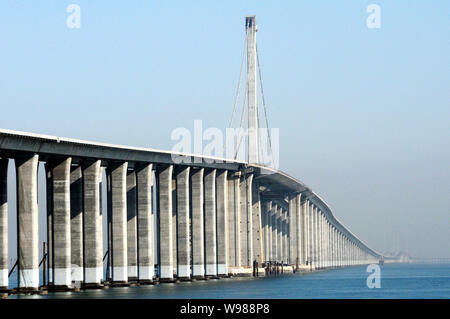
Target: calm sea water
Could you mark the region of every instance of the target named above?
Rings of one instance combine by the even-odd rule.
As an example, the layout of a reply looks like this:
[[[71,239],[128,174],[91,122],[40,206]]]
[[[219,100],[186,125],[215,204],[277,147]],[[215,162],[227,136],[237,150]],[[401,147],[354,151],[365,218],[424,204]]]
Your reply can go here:
[[[381,288],[369,289],[366,284],[367,276],[366,267],[361,266],[310,273],[262,278],[239,278],[178,283],[174,284],[162,284],[155,286],[145,286],[92,290],[70,293],[52,293],[42,296],[10,296],[10,298],[127,298],[135,299],[154,298],[261,298],[286,298],[290,299],[305,298],[344,298],[348,299],[361,298],[431,298],[446,299],[450,298],[450,265],[389,264],[388,264],[381,267]]]

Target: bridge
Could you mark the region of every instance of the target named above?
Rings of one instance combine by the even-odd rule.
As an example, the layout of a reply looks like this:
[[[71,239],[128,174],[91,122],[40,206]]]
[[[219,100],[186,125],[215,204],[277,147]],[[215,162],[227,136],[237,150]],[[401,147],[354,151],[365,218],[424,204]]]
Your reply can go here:
[[[250,15],[246,20],[248,71],[248,110],[249,118],[248,161],[244,161],[79,140],[10,130],[0,129],[0,288],[8,291],[8,213],[7,190],[8,166],[13,161],[16,169],[18,292],[38,291],[40,287],[38,227],[38,162],[45,162],[47,234],[48,253],[45,259],[47,266],[45,285],[52,289],[71,290],[75,281],[81,283],[84,288],[100,288],[106,285],[126,285],[132,282],[144,284],[252,275],[266,275],[274,264],[287,272],[309,271],[375,263],[384,257],[370,248],[339,221],[324,200],[305,184],[284,172],[258,164],[258,125],[256,117],[256,18]],[[107,229],[102,228],[102,177],[104,173],[107,181]],[[180,163],[174,161],[174,155],[196,159]],[[106,231],[107,251],[103,250],[103,235]]]

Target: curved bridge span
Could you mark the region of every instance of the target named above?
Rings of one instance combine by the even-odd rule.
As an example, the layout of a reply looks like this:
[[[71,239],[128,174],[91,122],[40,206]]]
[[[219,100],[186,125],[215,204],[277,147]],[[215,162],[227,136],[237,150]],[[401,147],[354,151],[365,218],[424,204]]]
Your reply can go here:
[[[54,289],[72,289],[75,282],[82,283],[84,287],[101,287],[108,284],[126,285],[131,282],[148,283],[168,281],[216,278],[232,275],[265,275],[272,265],[282,266],[285,271],[301,271],[341,267],[378,262],[383,257],[350,232],[334,215],[324,200],[303,183],[283,172],[257,165],[217,158],[93,142],[0,129],[0,289],[8,289],[8,221],[7,178],[8,164],[13,162],[16,168],[17,202],[18,290],[23,291],[39,290],[39,267],[38,216],[37,191],[39,162],[45,162],[47,193],[48,283],[43,283]],[[101,188],[102,174],[106,174],[107,186],[107,216],[102,216]],[[183,156],[191,162],[175,163],[173,155]],[[103,232],[107,232],[107,253],[104,259]],[[103,228],[102,218],[107,218],[107,229]]]

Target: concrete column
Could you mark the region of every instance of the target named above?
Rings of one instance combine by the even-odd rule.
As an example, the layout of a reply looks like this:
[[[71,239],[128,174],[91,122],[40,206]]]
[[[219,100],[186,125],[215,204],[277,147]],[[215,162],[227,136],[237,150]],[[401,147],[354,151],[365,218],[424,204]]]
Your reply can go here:
[[[300,213],[299,216],[299,232],[298,236],[301,243],[300,248],[301,253],[299,256],[299,263],[305,265],[306,263],[307,250],[306,245],[307,245],[306,238],[306,231],[307,233],[306,226],[306,202],[305,200],[302,204],[301,199],[299,196],[298,201],[298,208]]]
[[[38,232],[38,212],[37,195],[38,187],[37,183],[38,163],[38,155],[30,154],[15,159],[16,170],[17,204],[17,222],[18,232],[17,252],[18,260],[18,285],[19,289],[28,290],[37,290],[39,286],[39,255]]]
[[[323,267],[323,235],[322,231],[323,225],[322,227],[323,221],[323,216],[322,212],[318,209],[317,211],[318,215],[318,264],[320,269],[324,268]]]
[[[278,249],[277,245],[278,239],[277,231],[278,227],[277,219],[278,215],[278,207],[275,203],[272,207],[271,221],[272,235],[272,240],[271,238],[272,244],[272,248],[271,261],[277,261],[278,259]]]
[[[263,238],[264,243],[263,247],[264,253],[264,259],[263,261],[265,262],[270,260],[270,237],[269,233],[270,215],[270,211],[272,203],[271,201],[265,201],[263,204],[262,222]]]
[[[189,200],[190,196],[189,191],[190,167],[182,167],[176,175],[177,183],[177,227],[178,241],[177,245],[178,249],[178,271],[177,269],[178,278],[183,279],[190,279],[191,272],[190,267],[190,254],[191,256],[190,247],[190,202]]]
[[[326,251],[326,232],[325,228],[326,218],[324,213],[322,213],[321,224],[321,228],[322,242],[321,240],[322,246],[322,268],[326,268],[326,260],[327,256]]]
[[[71,280],[80,283],[84,282],[83,269],[83,188],[82,171],[81,166],[72,166],[70,176],[70,232],[71,240],[70,238],[71,248]]]
[[[305,222],[304,226],[305,234],[304,233],[305,246],[304,263],[310,265],[310,219],[309,204],[309,200],[305,200],[303,204],[304,218],[304,222]]]
[[[289,258],[288,236],[288,221],[287,210],[283,210],[282,223],[282,228],[283,248],[283,258],[282,258],[284,263],[288,264],[290,263]]]
[[[252,201],[251,196],[253,175],[252,174],[245,176],[241,176],[240,185],[240,250],[241,266],[251,267],[253,263],[253,255],[252,232]]]
[[[339,244],[339,235],[338,230],[339,229],[335,228],[334,243],[334,263],[336,268],[340,267],[339,266],[339,250],[338,252]]]
[[[264,260],[263,242],[262,231],[262,214],[260,194],[259,189],[259,185],[252,181],[251,186],[251,206],[252,230],[252,259],[257,261],[261,265]]]
[[[154,218],[152,205],[153,165],[151,164],[138,163],[135,168],[136,172],[136,180],[138,231],[138,273],[139,281],[143,283],[152,282],[155,272],[154,267],[155,263],[154,258],[154,249],[153,245],[154,237]]]
[[[172,209],[172,183],[173,165],[169,165],[171,166],[158,168],[157,172],[158,176],[158,203],[159,225],[159,252],[160,274],[160,280],[165,281],[171,281],[173,277],[173,238]]]
[[[315,229],[315,213],[313,204],[310,203],[309,207],[310,225],[310,262],[313,270],[315,267],[316,262],[315,257],[316,259],[315,252],[316,247],[315,234],[316,234]]]
[[[172,210],[171,214],[172,230],[172,243],[171,247],[172,251],[172,256],[173,276],[178,277],[178,235],[177,224],[178,224],[177,220],[178,216],[177,208],[177,186],[176,175],[175,171],[176,167],[175,166],[172,175]]]
[[[8,262],[8,213],[7,190],[8,158],[0,158],[0,291],[3,290],[8,289],[8,271],[9,267]]]
[[[322,269],[323,265],[323,251],[322,253],[323,246],[323,242],[322,244],[323,239],[322,228],[323,216],[322,212],[318,209],[317,211],[318,217],[318,257],[318,263],[319,269]]]
[[[330,222],[330,267],[334,268],[335,266],[335,260],[334,256],[335,250],[334,243],[334,224],[333,226]]]
[[[128,187],[127,182],[127,173],[128,163],[124,162],[111,165],[106,171],[108,178],[107,177],[108,182],[109,202],[111,206],[109,217],[111,218],[110,237],[111,248],[110,246],[111,259],[112,281],[116,283],[126,283],[128,280],[128,257],[127,222],[127,191]]]
[[[240,193],[239,188],[240,172],[235,172],[228,174],[228,206],[229,210],[228,219],[228,247],[229,263],[228,261],[230,267],[240,267],[240,229],[239,231],[240,223]]]
[[[49,165],[45,165],[46,183],[46,196],[47,228],[47,267],[48,265],[47,272],[48,276],[47,277],[47,283],[49,286],[54,284],[54,280],[53,276],[54,274],[53,269],[54,265],[53,254],[53,219],[53,176],[52,178],[53,173],[51,168]]]
[[[322,269],[323,267],[323,214],[319,209],[318,212],[318,238],[319,242],[318,247],[319,247],[318,254],[319,259],[318,262],[319,268]]]
[[[314,270],[317,266],[317,217],[316,210],[314,206],[315,205],[311,205],[311,214],[312,224],[311,231],[312,249],[311,253],[312,257],[312,262],[313,268]]]
[[[204,202],[204,188],[203,184],[204,168],[196,170],[193,170],[191,178],[192,202],[192,259],[193,267],[192,274],[194,278],[203,278],[205,274],[204,249],[204,214],[203,210]]]
[[[332,254],[331,247],[331,227],[329,222],[327,221],[326,227],[327,241],[327,267],[331,267],[331,252]]]
[[[228,171],[220,171],[217,175],[216,188],[217,186],[217,263],[218,265],[217,272],[219,276],[224,276],[228,274],[228,255],[227,257],[228,249],[228,217],[229,213],[228,208],[228,184],[227,180],[228,175]]]
[[[217,277],[217,248],[216,225],[216,169],[212,170],[208,170],[205,175],[205,246],[206,270],[206,276]]]
[[[325,265],[328,269],[330,266],[330,241],[329,224],[328,219],[326,219],[325,223],[326,247],[326,263]]]
[[[321,268],[321,246],[322,248],[321,241],[321,213],[319,209],[317,208],[315,209],[316,213],[317,221],[316,225],[317,239],[317,255],[316,253],[317,259],[317,266],[320,270]]]
[[[49,247],[52,251],[53,258],[52,271],[53,285],[62,288],[67,288],[71,286],[71,265],[70,218],[71,214],[70,207],[70,171],[72,159],[70,157],[60,160],[56,160],[46,164],[51,171],[52,195],[52,233],[53,247]]]
[[[144,283],[153,282],[154,270],[154,218],[152,206],[153,166],[152,164],[136,164],[137,203],[138,225],[138,277],[140,282]]]
[[[297,195],[293,194],[289,196],[289,254],[289,258],[290,264],[296,265],[298,262],[298,243],[297,232],[298,234],[297,225],[297,214],[298,216],[297,207]]]
[[[129,281],[136,281],[138,278],[138,258],[137,221],[137,205],[136,174],[136,170],[127,170],[126,185],[126,196],[127,218],[126,228],[127,234],[127,273]]]
[[[316,269],[320,269],[320,256],[319,229],[319,211],[317,207],[314,207],[314,227],[315,247],[315,253],[314,251],[315,259],[315,267]]]
[[[100,199],[101,165],[101,160],[95,161],[87,161],[82,164],[83,184],[83,200],[84,206],[83,227],[84,241],[83,245],[84,251],[84,275],[85,285],[90,286],[99,286],[103,279],[103,268],[102,255],[103,251],[102,236],[102,225],[100,203]]]
[[[282,239],[282,212],[283,208],[281,207],[279,207],[277,213],[277,261],[280,262],[282,261],[283,242]]]
[[[273,228],[272,223],[273,225],[272,215],[273,207],[273,203],[272,201],[268,201],[267,209],[267,221],[268,225],[267,229],[268,245],[268,254],[266,257],[266,261],[271,261],[272,259],[273,254],[272,249],[272,244],[273,240],[272,238]]]
[[[296,230],[296,237],[294,240],[297,242],[297,246],[296,259],[290,261],[293,263],[297,265],[298,264],[303,264],[303,258],[302,256],[304,252],[304,248],[303,235],[304,231],[303,218],[303,214],[301,202],[301,194],[296,195],[296,202],[295,200],[296,208],[296,216],[295,220]]]
[[[335,228],[334,243],[334,265],[336,268],[339,267],[338,258],[339,254],[338,249],[338,232],[337,228]]]

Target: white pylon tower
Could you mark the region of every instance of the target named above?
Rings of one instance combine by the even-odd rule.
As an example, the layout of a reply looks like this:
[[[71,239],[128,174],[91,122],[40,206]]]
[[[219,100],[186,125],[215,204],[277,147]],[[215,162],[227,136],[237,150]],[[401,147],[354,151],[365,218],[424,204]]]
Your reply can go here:
[[[247,53],[247,63],[248,103],[248,164],[259,164],[258,155],[258,125],[257,102],[257,70],[256,35],[257,29],[256,20],[256,16],[247,16],[246,19]]]

